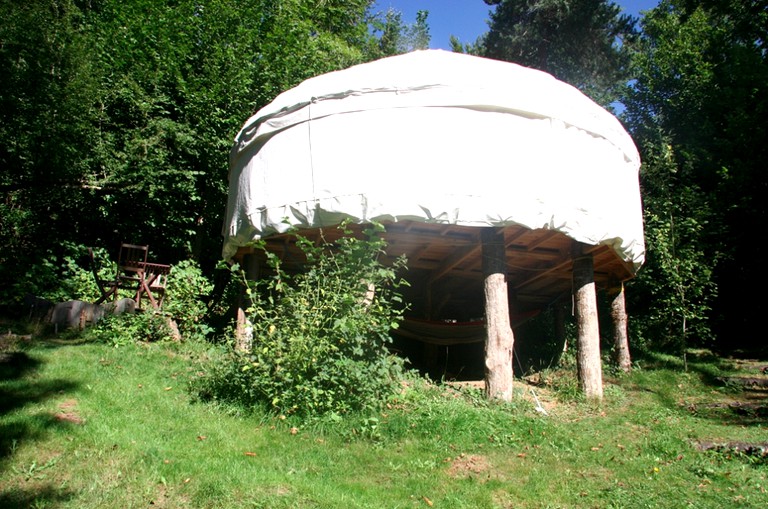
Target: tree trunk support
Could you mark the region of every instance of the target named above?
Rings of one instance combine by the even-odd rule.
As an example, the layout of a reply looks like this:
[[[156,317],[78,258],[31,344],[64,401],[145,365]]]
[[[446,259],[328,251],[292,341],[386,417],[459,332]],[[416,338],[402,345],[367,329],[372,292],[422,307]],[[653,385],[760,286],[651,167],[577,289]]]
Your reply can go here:
[[[506,275],[506,255],[503,231],[495,228],[484,228],[481,233],[484,284],[486,331],[485,354],[485,377],[486,393],[489,398],[511,401],[512,397],[513,371],[512,364],[514,336],[511,328]]]
[[[583,255],[579,249],[573,263],[573,287],[578,339],[578,350],[577,357],[578,373],[581,389],[589,400],[601,400],[603,395],[599,329],[594,274],[593,259],[591,255]]]
[[[628,318],[626,308],[625,293],[623,283],[620,282],[609,289],[608,294],[611,299],[611,307],[610,312],[613,330],[614,350],[614,359],[617,366],[622,372],[629,372],[631,369],[631,361],[628,337]]]

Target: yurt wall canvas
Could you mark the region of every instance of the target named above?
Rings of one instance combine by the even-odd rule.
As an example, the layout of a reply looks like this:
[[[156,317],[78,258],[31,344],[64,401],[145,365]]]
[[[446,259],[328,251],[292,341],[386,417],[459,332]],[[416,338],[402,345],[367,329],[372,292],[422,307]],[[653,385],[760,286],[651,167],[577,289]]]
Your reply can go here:
[[[430,50],[392,57],[313,78],[282,94],[245,123],[232,149],[229,198],[224,229],[224,256],[229,259],[252,240],[285,232],[289,227],[308,228],[331,226],[346,218],[362,223],[375,220],[394,223],[406,221],[465,226],[512,226],[563,233],[575,241],[596,246],[606,245],[635,271],[644,259],[642,216],[638,180],[639,157],[634,144],[617,119],[574,88],[538,71],[473,56]]]

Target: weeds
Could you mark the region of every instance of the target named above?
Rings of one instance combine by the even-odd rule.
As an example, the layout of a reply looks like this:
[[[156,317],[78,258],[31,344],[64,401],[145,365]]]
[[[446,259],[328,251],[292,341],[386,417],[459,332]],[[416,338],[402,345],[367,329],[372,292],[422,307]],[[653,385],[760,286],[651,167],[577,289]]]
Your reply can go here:
[[[211,369],[209,377],[201,382],[200,393],[206,396],[247,406],[259,406],[279,414],[313,418],[327,414],[345,414],[376,409],[395,390],[403,370],[403,361],[389,353],[390,330],[398,326],[402,312],[401,299],[396,290],[404,282],[397,277],[397,271],[405,266],[403,260],[390,267],[383,266],[377,259],[384,253],[385,242],[378,235],[384,230],[374,224],[363,239],[354,238],[348,230],[333,244],[324,241],[320,246],[298,236],[297,241],[307,259],[303,273],[290,274],[283,270],[279,257],[264,250],[272,275],[255,283],[246,281],[246,290],[252,302],[247,312],[253,339],[250,344],[225,356],[222,363]]]
[[[38,480],[42,480],[46,478],[45,471],[54,467],[58,463],[58,458],[53,458],[41,465],[34,461],[27,467],[21,467],[23,468],[16,467],[12,468],[15,473],[21,477],[26,481],[33,479]]]

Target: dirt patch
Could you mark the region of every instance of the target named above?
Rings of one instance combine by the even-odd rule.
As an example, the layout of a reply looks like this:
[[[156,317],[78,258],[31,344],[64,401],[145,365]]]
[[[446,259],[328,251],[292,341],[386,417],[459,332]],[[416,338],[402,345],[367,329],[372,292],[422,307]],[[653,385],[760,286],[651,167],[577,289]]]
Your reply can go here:
[[[490,465],[486,457],[479,455],[472,454],[468,455],[463,454],[448,460],[450,463],[448,470],[448,475],[454,478],[463,478],[477,476],[490,477]]]
[[[77,401],[73,399],[69,399],[59,404],[58,408],[58,412],[54,415],[55,419],[61,422],[66,422],[79,425],[84,424],[84,420],[77,411]]]

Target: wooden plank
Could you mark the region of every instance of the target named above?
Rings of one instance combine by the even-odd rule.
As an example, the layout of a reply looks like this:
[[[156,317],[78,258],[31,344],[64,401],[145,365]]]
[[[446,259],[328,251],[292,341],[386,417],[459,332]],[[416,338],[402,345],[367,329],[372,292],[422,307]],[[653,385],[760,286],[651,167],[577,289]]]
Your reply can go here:
[[[480,245],[476,245],[472,246],[466,246],[453,251],[455,252],[437,268],[431,276],[429,280],[429,284],[433,283],[441,278],[456,267],[468,259],[473,257],[477,257],[481,250]]]

